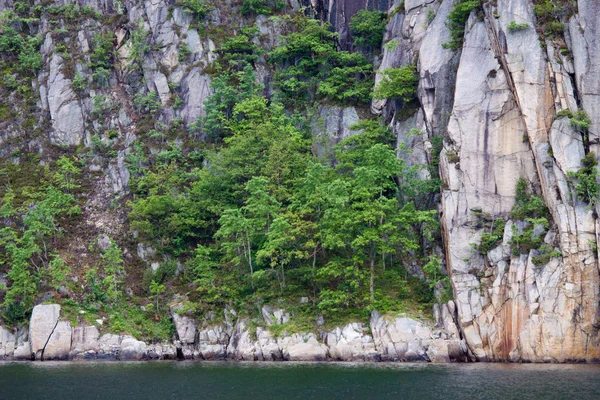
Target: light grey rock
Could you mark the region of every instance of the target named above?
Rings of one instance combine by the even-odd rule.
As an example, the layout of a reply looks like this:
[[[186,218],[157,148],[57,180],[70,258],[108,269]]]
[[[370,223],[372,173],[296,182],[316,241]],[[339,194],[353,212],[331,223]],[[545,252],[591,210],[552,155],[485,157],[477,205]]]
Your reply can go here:
[[[576,16],[572,18],[568,26],[568,31],[570,35],[574,61],[575,79],[583,106],[591,120],[590,138],[593,143],[600,143],[600,103],[597,96],[600,92],[600,29],[597,22],[600,11],[600,3],[595,0],[579,0],[577,4],[578,12]],[[599,154],[596,144],[593,149]]]
[[[147,346],[145,342],[139,341],[132,337],[127,336],[123,338],[120,344],[120,350],[118,355],[118,359],[122,361],[128,361],[141,360],[147,358]]]
[[[269,306],[264,306],[261,310],[263,318],[267,326],[272,325],[279,325],[287,323],[290,321],[290,314],[281,309],[274,309]]]
[[[279,341],[280,348],[281,348],[284,360],[291,361],[325,361],[328,357],[328,350],[327,346],[319,342],[314,334],[308,333],[310,334],[295,334],[285,337]]]
[[[0,326],[0,360],[11,359],[13,355],[15,350],[16,340],[15,335],[8,330],[2,326]]]
[[[83,326],[81,327],[76,327],[72,328],[71,343],[71,347],[72,351],[79,352],[85,352],[91,350],[98,350],[99,330],[94,326]]]
[[[63,61],[61,57],[55,54],[50,61],[50,72],[48,78],[48,84],[47,101],[51,117],[53,130],[50,133],[51,140],[54,144],[65,145],[78,145],[82,142],[84,130],[83,113],[75,94],[71,88],[71,81],[65,77],[61,71]]]
[[[121,348],[121,343],[123,339],[123,336],[112,334],[105,334],[100,337],[98,341],[98,345],[97,358],[100,359],[112,360],[116,360],[118,355]]]
[[[199,68],[195,67],[185,76],[181,82],[182,98],[184,102],[181,112],[182,117],[186,125],[188,125],[196,121],[199,117],[204,115],[204,103],[206,99],[212,92],[210,85],[210,79],[208,76],[201,73]]]
[[[358,323],[351,323],[342,328],[338,328],[325,334],[324,343],[328,346],[330,359],[345,361],[374,361],[378,360],[379,356],[371,336],[367,334],[368,328],[362,324]]]
[[[330,154],[334,145],[340,142],[340,141],[360,132],[352,130],[350,127],[359,122],[359,117],[355,107],[322,106],[317,115],[312,121],[313,131],[316,136],[316,147],[315,152],[317,156],[324,156]]]
[[[196,327],[196,323],[193,318],[185,315],[180,315],[174,310],[171,315],[176,328],[179,340],[183,344],[192,344],[196,342],[196,335],[197,331]]]
[[[24,342],[16,346],[14,351],[13,358],[13,359],[18,361],[20,360],[25,361],[34,359],[34,354],[32,353],[31,346],[30,342]]]
[[[46,305],[38,305],[33,308],[32,315],[30,321],[29,335],[31,344],[31,352],[35,354],[36,360],[42,359],[44,350],[49,340],[51,335],[57,326],[60,313],[60,305],[56,304],[50,304]]]
[[[53,331],[43,352],[42,360],[64,360],[68,359],[71,348],[71,334],[72,334],[70,322],[64,321],[59,321]]]

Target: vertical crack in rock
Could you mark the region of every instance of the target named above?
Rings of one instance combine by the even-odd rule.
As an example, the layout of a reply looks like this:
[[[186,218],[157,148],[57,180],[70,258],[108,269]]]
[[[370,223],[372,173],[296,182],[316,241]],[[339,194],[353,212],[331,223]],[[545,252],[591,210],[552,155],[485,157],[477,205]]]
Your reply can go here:
[[[40,361],[44,361],[44,353],[47,346],[50,341],[55,330],[58,325],[59,321],[58,318],[47,340],[45,344],[41,351]]]

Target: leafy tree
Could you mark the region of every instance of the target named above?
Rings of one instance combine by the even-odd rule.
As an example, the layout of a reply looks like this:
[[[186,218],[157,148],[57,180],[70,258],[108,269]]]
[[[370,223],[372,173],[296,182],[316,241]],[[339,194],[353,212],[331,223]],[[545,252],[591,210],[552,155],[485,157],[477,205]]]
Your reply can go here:
[[[595,152],[590,152],[581,160],[583,167],[575,172],[570,171],[568,174],[571,182],[573,184],[578,197],[589,204],[593,208],[598,202],[598,199],[600,195],[600,185],[598,182],[598,170]]]
[[[243,15],[271,15],[274,11],[278,11],[282,9],[286,4],[281,0],[243,0],[241,10]]]
[[[159,283],[153,280],[150,284],[150,291],[156,302],[156,313],[158,314],[159,310],[160,310],[159,306],[159,302],[161,295],[163,295],[166,290],[166,289],[165,285]]]
[[[372,66],[358,53],[338,52],[336,47],[337,33],[331,31],[331,25],[312,19],[298,16],[295,21],[298,30],[283,37],[282,44],[269,53],[269,61],[277,67],[274,76],[274,84],[280,91],[278,98],[287,106],[300,106],[316,98],[326,98],[338,103],[357,102],[368,102],[370,98],[368,89],[372,84]]]
[[[394,99],[400,99],[406,102],[410,101],[416,97],[417,91],[417,87],[419,79],[416,73],[416,67],[413,65],[403,67],[386,69],[383,73],[383,78],[376,87],[373,96],[377,99],[385,99],[389,98]]]
[[[71,269],[66,263],[60,256],[55,254],[49,264],[48,273],[50,285],[56,290],[63,286],[67,285],[67,278],[70,273],[71,275]]]
[[[378,48],[381,45],[386,27],[386,14],[383,12],[364,9],[357,12],[351,19],[349,26],[350,31],[354,39],[354,45],[358,47]]]
[[[481,6],[481,0],[459,0],[455,4],[453,9],[448,16],[446,23],[447,26],[450,30],[451,37],[450,41],[442,44],[445,49],[457,50],[461,48],[463,42],[466,23],[471,13],[476,10]]]
[[[121,250],[112,239],[108,250],[106,250],[102,256],[102,263],[104,268],[105,276],[102,282],[105,291],[106,297],[113,307],[122,298],[121,288],[125,271],[123,265],[123,260],[121,254]]]
[[[206,16],[213,8],[203,0],[181,0],[178,4],[183,7],[183,11],[191,15],[199,22],[203,20]]]
[[[74,190],[80,187],[76,182],[79,177],[81,170],[69,157],[61,156],[56,163],[57,168],[53,178],[58,188],[68,193],[70,193]]]

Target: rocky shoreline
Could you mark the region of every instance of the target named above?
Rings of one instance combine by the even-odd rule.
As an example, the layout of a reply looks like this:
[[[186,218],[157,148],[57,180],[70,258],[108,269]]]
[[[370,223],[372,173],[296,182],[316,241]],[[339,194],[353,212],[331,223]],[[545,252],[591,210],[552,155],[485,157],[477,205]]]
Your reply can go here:
[[[280,325],[290,322],[290,315],[283,310],[264,306],[262,311],[265,327],[255,327],[245,318],[239,318],[233,310],[226,310],[223,322],[217,324],[205,319],[199,323],[189,316],[179,314],[176,307],[172,308],[172,315],[177,333],[172,342],[146,343],[131,336],[108,333],[101,334],[97,326],[83,326],[71,327],[70,322],[60,320],[60,304],[37,305],[33,310],[28,329],[24,327],[12,331],[0,326],[0,360],[28,361],[70,360],[74,361],[91,360],[135,361],[148,360],[229,360],[252,361],[349,361],[464,362],[472,359],[464,340],[460,339],[452,318],[453,302],[436,312],[439,322],[432,328],[428,323],[404,317],[388,318],[375,311],[371,315],[369,327],[362,323],[352,323],[328,331],[297,333],[275,337],[267,327],[274,325]]]

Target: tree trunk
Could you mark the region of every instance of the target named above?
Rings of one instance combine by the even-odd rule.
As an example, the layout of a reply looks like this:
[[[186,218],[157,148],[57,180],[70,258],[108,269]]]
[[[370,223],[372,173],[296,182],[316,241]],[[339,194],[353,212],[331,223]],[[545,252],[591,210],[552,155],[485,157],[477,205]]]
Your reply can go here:
[[[370,299],[372,303],[374,300],[374,270],[375,260],[373,256],[370,259],[370,288],[369,286],[370,292]]]

